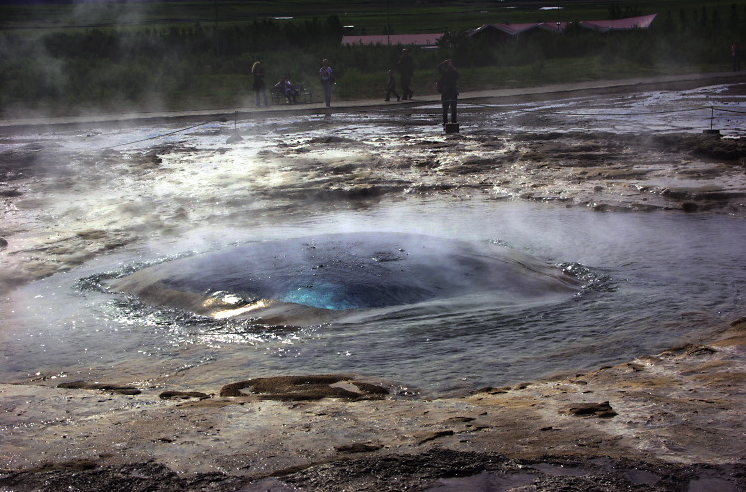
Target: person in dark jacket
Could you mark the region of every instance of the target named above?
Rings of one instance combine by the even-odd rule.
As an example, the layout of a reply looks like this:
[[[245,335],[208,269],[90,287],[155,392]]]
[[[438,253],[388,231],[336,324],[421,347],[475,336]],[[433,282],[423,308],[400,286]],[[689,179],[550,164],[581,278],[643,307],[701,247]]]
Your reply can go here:
[[[256,106],[259,107],[260,105],[260,94],[263,94],[264,104],[265,106],[269,106],[265,81],[265,73],[263,65],[257,60],[253,65],[251,70],[253,77],[253,88],[255,92],[256,96]]]
[[[392,93],[395,96],[397,101],[399,101],[400,97],[396,90],[395,86],[396,84],[395,79],[393,74],[393,70],[388,70],[387,90],[385,97],[385,101],[389,101]]]
[[[459,75],[451,59],[447,59],[439,64],[437,68],[440,75],[441,99],[443,111],[443,124],[448,124],[448,114],[450,109],[451,117],[451,123],[457,123],[457,99],[459,94],[457,88],[457,83]]]
[[[397,68],[400,74],[400,82],[402,90],[402,100],[411,100],[413,93],[410,86],[414,71],[414,63],[407,49],[403,49],[401,55]]]

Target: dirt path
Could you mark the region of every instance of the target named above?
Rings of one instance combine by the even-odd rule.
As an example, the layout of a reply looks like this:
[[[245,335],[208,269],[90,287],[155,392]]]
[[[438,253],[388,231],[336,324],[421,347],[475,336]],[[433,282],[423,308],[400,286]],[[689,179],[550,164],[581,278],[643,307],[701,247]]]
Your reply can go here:
[[[144,122],[155,124],[162,121],[179,121],[183,122],[225,119],[231,121],[235,118],[241,119],[281,114],[292,114],[358,111],[365,108],[396,107],[414,107],[440,101],[440,96],[434,93],[419,96],[412,101],[396,103],[386,103],[382,100],[367,100],[339,101],[335,99],[332,107],[327,109],[321,102],[293,105],[279,105],[268,107],[230,108],[190,111],[155,111],[147,113],[117,114],[88,114],[76,116],[50,118],[43,115],[21,118],[0,120],[0,129],[7,131],[36,131],[43,127],[88,126],[92,123],[117,125]],[[645,90],[677,90],[716,84],[734,84],[746,82],[746,77],[742,73],[723,72],[719,73],[688,74],[611,80],[600,80],[496,90],[463,92],[459,96],[460,101],[499,100],[520,101],[562,97],[570,95],[637,92]]]

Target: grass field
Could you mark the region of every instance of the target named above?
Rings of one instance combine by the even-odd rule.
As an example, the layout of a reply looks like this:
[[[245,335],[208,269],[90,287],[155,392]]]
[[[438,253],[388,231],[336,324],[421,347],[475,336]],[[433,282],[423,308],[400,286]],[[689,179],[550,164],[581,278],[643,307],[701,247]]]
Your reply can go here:
[[[124,3],[102,0],[98,2],[75,3],[0,4],[0,31],[8,30],[32,32],[37,30],[124,27],[159,27],[200,24],[225,26],[252,22],[258,19],[275,19],[300,21],[337,15],[352,34],[384,34],[389,26],[393,33],[419,33],[467,30],[488,23],[510,23],[596,20],[609,18],[610,4],[616,4],[623,13],[635,8],[642,14],[688,11],[746,5],[746,0],[737,0],[726,2],[715,0],[654,0],[641,2],[583,1],[569,1],[565,0],[510,2],[459,1],[423,2],[412,0],[371,1],[359,0],[316,1],[300,0],[269,1],[265,0],[220,0],[208,1],[138,2]],[[547,7],[562,7],[547,11]]]
[[[434,50],[413,50],[416,70],[413,88],[418,95],[435,93],[435,67],[441,59],[454,56],[461,72],[460,90],[481,90],[600,79],[728,70],[732,40],[746,33],[746,0],[723,3],[717,0],[650,0],[645,2],[577,1],[570,0],[509,2],[413,0],[365,1],[252,0],[158,1],[91,0],[77,3],[54,0],[42,4],[0,0],[0,117],[11,117],[29,110],[42,110],[58,115],[90,110],[147,109],[156,98],[164,109],[227,108],[246,103],[251,93],[249,68],[256,59],[267,65],[267,81],[272,85],[284,74],[321,94],[316,76],[321,58],[330,58],[337,77],[336,99],[383,98],[386,69],[395,68],[401,46],[355,47],[339,46],[340,34],[406,33],[463,32],[487,23],[598,20],[619,16],[660,14],[651,30],[607,35],[576,27],[573,33],[532,35],[492,45],[462,36]]]

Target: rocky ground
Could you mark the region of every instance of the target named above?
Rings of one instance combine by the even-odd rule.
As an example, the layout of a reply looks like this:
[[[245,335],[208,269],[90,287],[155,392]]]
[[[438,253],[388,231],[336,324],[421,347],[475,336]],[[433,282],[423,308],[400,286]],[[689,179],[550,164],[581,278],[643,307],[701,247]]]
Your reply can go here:
[[[643,490],[743,490],[746,485],[744,409],[746,370],[744,363],[745,320],[733,324],[722,339],[705,346],[686,346],[584,374],[499,388],[484,388],[464,397],[426,400],[385,392],[386,388],[346,376],[297,378],[296,382],[256,386],[240,381],[211,393],[173,392],[100,385],[0,385],[3,419],[2,459],[8,469],[0,475],[3,490],[213,490],[345,490],[596,490],[612,491]]]
[[[307,380],[243,381],[207,392],[190,391],[186,380],[178,393],[131,386],[125,380],[58,386],[49,379],[26,384],[0,384],[0,487],[4,490],[322,490],[609,490],[746,490],[746,380],[746,320],[722,327],[722,336],[705,344],[682,347],[585,374],[574,374],[502,388],[488,388],[457,398],[421,399],[352,375],[318,375]],[[241,180],[240,169],[224,168],[225,177],[179,201],[170,196],[122,196],[143,181],[179,186],[178,162],[229,155],[230,143],[206,151],[182,144],[158,144],[127,152],[114,149],[74,152],[32,136],[6,135],[5,140],[23,144],[0,154],[0,199],[5,207],[0,233],[0,293],[87,261],[100,254],[141,240],[145,235],[178,233],[180,217],[195,222],[240,217],[250,199],[255,211],[264,215],[297,213],[308,203],[368,202],[415,193],[482,196],[486,198],[552,201],[604,211],[667,210],[673,213],[724,213],[746,218],[746,141],[701,133],[622,134],[595,130],[565,130],[556,132],[506,131],[484,128],[452,135],[347,136],[334,131],[343,127],[330,120],[319,135],[295,131],[262,152],[267,179]],[[232,203],[210,207],[237,180],[248,190],[245,200],[232,191]],[[552,125],[552,115],[527,114],[520,125]],[[96,207],[79,202],[96,189]],[[222,143],[231,136],[229,129],[216,131]]]
[[[582,122],[549,112],[526,112],[496,123],[487,119],[498,110],[476,104],[461,115],[472,124],[468,131],[448,135],[438,132],[421,133],[422,125],[436,126],[437,109],[429,109],[433,119],[368,117],[361,133],[350,118],[315,120],[271,120],[230,143],[234,126],[228,123],[211,131],[212,142],[198,147],[188,140],[169,142],[156,141],[128,150],[93,143],[87,148],[64,147],[63,140],[94,140],[113,131],[109,128],[86,130],[73,129],[36,136],[33,127],[7,133],[0,143],[12,143],[0,155],[0,198],[4,211],[0,234],[1,292],[83,263],[96,256],[149,237],[177,235],[186,224],[231,222],[234,227],[258,217],[301,215],[310,207],[320,211],[344,203],[362,204],[419,194],[450,196],[482,196],[489,199],[550,201],[602,211],[659,210],[724,213],[746,217],[746,143],[743,139],[703,133],[619,133],[595,129],[595,121]],[[261,170],[248,170],[241,164],[241,152],[254,151],[258,141]],[[214,168],[204,169],[200,162],[215,161],[222,167],[216,180]],[[734,85],[729,92],[740,98],[744,85]],[[198,128],[193,135],[203,138],[205,131]],[[482,96],[476,102],[490,102]]]

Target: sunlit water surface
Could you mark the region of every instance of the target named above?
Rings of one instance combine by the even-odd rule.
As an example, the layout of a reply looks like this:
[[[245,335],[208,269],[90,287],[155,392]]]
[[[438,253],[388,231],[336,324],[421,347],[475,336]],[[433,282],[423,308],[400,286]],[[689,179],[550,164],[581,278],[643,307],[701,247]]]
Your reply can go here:
[[[725,216],[648,213],[608,214],[551,205],[501,201],[412,198],[367,209],[319,213],[278,225],[270,223],[249,230],[195,229],[188,236],[142,245],[100,257],[75,270],[36,282],[16,291],[0,304],[3,311],[1,381],[16,381],[36,377],[84,378],[111,381],[147,380],[181,373],[180,386],[206,387],[249,377],[283,374],[350,372],[392,380],[429,394],[443,394],[518,382],[561,371],[578,371],[620,362],[703,336],[740,313],[746,274],[743,246],[746,242],[746,221]],[[213,320],[175,311],[148,307],[121,294],[111,293],[96,287],[105,280],[157,262],[259,240],[280,239],[321,233],[357,231],[398,231],[506,245],[577,273],[586,284],[581,293],[571,297],[533,303],[504,303],[490,295],[478,294],[402,307],[362,310],[342,322],[314,326],[259,328],[246,321]]]
[[[419,198],[414,196],[361,209],[309,210],[303,219],[256,218],[254,227],[205,228],[198,222],[188,234],[128,246],[70,271],[29,285],[0,300],[0,381],[25,381],[36,378],[61,378],[161,384],[216,391],[215,385],[256,376],[346,371],[392,380],[432,395],[518,382],[562,371],[579,371],[624,361],[706,335],[741,314],[746,273],[746,222],[732,217],[673,213],[602,213],[553,205],[479,199]],[[407,306],[359,311],[338,323],[311,326],[260,328],[246,321],[214,320],[147,306],[131,298],[101,289],[105,281],[154,263],[256,241],[355,231],[407,232],[509,246],[580,275],[586,287],[576,296],[531,303],[507,303],[483,293]],[[724,85],[689,91],[657,91],[611,97],[592,96],[512,105],[461,104],[462,131],[517,131],[592,130],[625,132],[686,131],[698,133],[711,124],[708,104],[740,109],[741,97],[724,96]],[[34,136],[73,152],[114,147],[124,152],[150,148],[154,142],[175,142],[207,150],[225,147],[225,123],[209,123],[184,133],[164,137],[176,127],[165,125],[93,131],[83,136],[66,132]],[[308,115],[297,118],[275,117],[237,122],[237,129],[247,137],[233,162],[229,150],[221,160],[193,162],[194,179],[210,185],[216,170],[240,164],[272,141],[328,135],[324,115]],[[334,135],[385,146],[379,136],[399,132],[442,137],[437,121],[439,109],[437,105],[333,115]],[[716,122],[726,135],[742,132],[740,113]],[[140,185],[119,183],[125,199],[137,195]],[[184,193],[180,188],[160,190],[155,181],[150,194]],[[26,144],[21,140],[4,142],[3,148],[12,149]],[[165,158],[162,168],[182,165]],[[523,127],[525,115],[539,115]],[[74,172],[91,173],[84,167]]]

